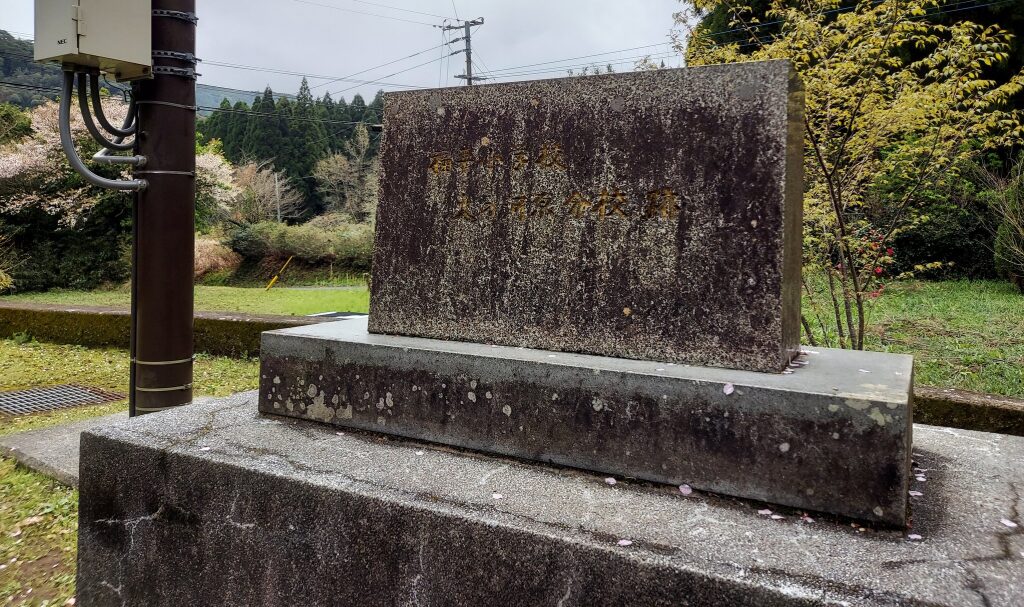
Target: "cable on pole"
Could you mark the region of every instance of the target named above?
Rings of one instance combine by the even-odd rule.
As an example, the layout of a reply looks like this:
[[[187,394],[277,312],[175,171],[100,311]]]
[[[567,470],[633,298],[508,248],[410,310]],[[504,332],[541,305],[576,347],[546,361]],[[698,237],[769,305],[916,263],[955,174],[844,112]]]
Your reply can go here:
[[[94,173],[85,165],[75,148],[71,132],[70,116],[75,80],[75,73],[69,70],[64,72],[59,109],[59,127],[61,144],[72,168],[90,183],[102,188],[125,191],[140,191],[145,189],[148,184],[146,180],[114,180],[105,178]]]

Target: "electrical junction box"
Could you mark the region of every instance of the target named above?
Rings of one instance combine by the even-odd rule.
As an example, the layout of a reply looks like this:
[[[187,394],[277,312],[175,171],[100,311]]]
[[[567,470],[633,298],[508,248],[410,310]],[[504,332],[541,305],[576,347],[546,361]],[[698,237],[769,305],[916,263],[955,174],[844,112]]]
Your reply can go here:
[[[122,81],[152,77],[151,0],[35,0],[35,31],[34,56],[36,61],[53,62],[97,69]]]

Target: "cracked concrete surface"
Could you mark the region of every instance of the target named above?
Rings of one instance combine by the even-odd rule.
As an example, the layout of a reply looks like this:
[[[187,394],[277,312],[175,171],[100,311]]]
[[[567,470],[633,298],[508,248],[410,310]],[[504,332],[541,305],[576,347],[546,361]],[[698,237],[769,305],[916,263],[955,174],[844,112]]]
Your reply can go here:
[[[602,475],[499,458],[438,446],[256,414],[255,393],[121,423],[83,435],[78,604],[449,605],[889,605],[1010,606],[1024,603],[1024,468],[1024,438],[915,426],[913,488],[923,495],[911,498],[913,527],[907,532],[866,528],[811,513],[812,523],[799,512],[767,506],[780,520],[760,513],[767,505],[696,492],[684,497],[677,488],[621,479],[609,486]]]

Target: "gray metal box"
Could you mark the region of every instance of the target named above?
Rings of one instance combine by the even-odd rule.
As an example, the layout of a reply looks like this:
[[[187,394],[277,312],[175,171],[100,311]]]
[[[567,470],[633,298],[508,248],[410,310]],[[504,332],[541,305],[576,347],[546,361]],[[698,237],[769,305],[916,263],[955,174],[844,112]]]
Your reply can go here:
[[[151,76],[152,60],[151,25],[152,9],[150,0],[35,0],[35,60],[96,68],[122,81]]]

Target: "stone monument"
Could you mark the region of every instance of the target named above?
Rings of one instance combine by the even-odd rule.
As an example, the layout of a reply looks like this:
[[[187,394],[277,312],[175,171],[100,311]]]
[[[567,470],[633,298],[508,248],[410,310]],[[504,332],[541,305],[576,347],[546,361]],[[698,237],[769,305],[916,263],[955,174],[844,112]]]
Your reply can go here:
[[[822,349],[799,355],[802,178],[802,92],[788,62],[767,62],[389,94],[385,98],[382,174],[370,317],[263,334],[259,411],[694,488],[895,525],[906,523],[911,446],[912,360],[907,356]]]

